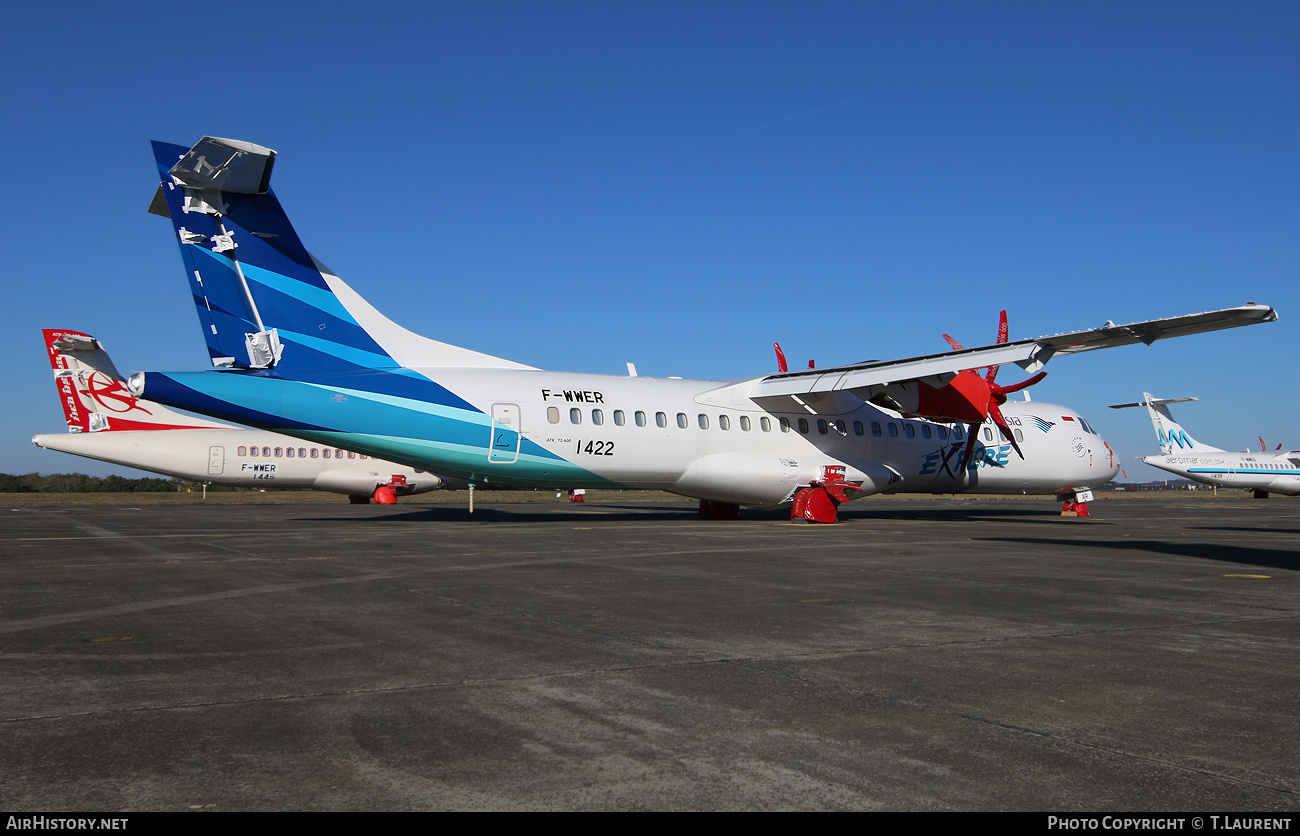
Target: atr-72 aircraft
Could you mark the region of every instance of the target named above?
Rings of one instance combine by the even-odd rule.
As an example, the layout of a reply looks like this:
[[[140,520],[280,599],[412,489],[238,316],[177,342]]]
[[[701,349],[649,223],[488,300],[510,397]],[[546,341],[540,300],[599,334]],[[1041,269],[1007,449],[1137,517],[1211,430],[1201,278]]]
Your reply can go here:
[[[239,428],[174,412],[159,404],[137,398],[129,392],[101,343],[87,334],[63,329],[46,329],[42,332],[69,432],[35,435],[33,445],[198,482],[251,487],[302,487],[349,495],[354,503],[367,503],[372,496],[386,504],[398,496],[445,488],[463,488],[466,484],[340,448],[300,445],[296,439],[261,430]]]
[[[388,320],[307,252],[269,185],[276,152],[253,143],[206,137],[193,147],[153,144],[161,182],[149,211],[171,218],[215,371],[135,374],[128,380],[132,393],[169,405],[405,463],[481,485],[655,488],[701,499],[701,510],[729,517],[739,505],[773,506],[822,496],[849,497],[885,492],[1057,492],[1095,487],[1113,478],[1119,467],[1107,445],[1075,411],[1043,402],[1007,403],[1007,394],[1027,384],[1004,387],[975,371],[1011,362],[1035,373],[1053,356],[1274,320],[1273,309],[1259,305],[994,345],[888,362],[870,362],[722,381],[707,381],[552,372],[421,337]]]
[[[1270,491],[1293,496],[1300,495],[1300,451],[1245,453],[1232,453],[1197,441],[1173,419],[1167,405],[1198,400],[1193,398],[1158,399],[1145,392],[1143,401],[1110,406],[1115,409],[1145,406],[1148,410],[1162,454],[1142,457],[1144,463],[1192,480],[1214,486],[1254,491],[1257,497],[1266,497]]]

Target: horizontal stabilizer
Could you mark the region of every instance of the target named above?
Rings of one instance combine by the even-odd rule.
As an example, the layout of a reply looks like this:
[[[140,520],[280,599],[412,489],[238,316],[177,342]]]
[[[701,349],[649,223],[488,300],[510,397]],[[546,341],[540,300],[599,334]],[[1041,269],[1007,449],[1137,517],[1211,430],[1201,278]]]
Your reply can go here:
[[[1191,397],[1184,397],[1182,398],[1162,399],[1152,398],[1148,400],[1137,402],[1121,404],[1109,405],[1109,408],[1118,409],[1162,405],[1197,401],[1199,398]]]

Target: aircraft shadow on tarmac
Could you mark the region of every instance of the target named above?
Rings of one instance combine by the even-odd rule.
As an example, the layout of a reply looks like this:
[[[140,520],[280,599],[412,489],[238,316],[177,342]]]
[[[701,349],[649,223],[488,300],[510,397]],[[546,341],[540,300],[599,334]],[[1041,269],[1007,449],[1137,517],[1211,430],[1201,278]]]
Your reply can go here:
[[[841,519],[863,522],[884,521],[916,522],[921,523],[996,521],[1010,523],[1038,523],[1061,524],[1061,517],[1058,506],[1053,503],[1034,508],[1001,506],[997,507],[968,507],[937,509],[892,508],[884,505],[873,507],[862,506],[841,511]],[[1113,524],[1101,520],[1090,519],[1084,524],[1092,526]]]
[[[302,521],[324,521],[369,522],[377,524],[408,522],[550,523],[561,524],[591,522],[681,522],[699,519],[696,506],[683,504],[627,505],[599,504],[582,507],[547,505],[533,507],[525,505],[479,507],[472,515],[466,506],[440,505],[394,511],[367,517],[343,517],[339,516],[302,518]],[[1037,523],[1060,524],[1060,516],[1056,508],[995,508],[907,509],[879,506],[872,508],[861,507],[841,510],[841,521],[862,524],[887,521],[924,523],[996,521],[1012,523]],[[741,512],[739,522],[777,523],[789,521],[789,509],[746,509]],[[1086,524],[1093,526],[1111,524],[1101,521],[1090,521]]]
[[[1300,535],[1300,529],[1294,528],[1283,528],[1271,526],[1262,529],[1258,527],[1234,526],[1195,526],[1187,528],[1190,530],[1217,531],[1240,532],[1255,535],[1263,531],[1272,534],[1281,534]]]
[[[1154,540],[1078,540],[1035,538],[990,537],[977,539],[988,542],[1003,542],[1024,545],[1037,544],[1055,549],[1066,549],[1072,547],[1082,547],[1090,549],[1112,549],[1118,552],[1145,552],[1156,554],[1203,559],[1279,570],[1300,571],[1300,553],[1222,544],[1193,542],[1173,542]]]
[[[317,516],[299,518],[302,522],[323,521],[385,523],[415,522],[516,523],[549,523],[682,521],[699,518],[694,506],[628,506],[621,508],[606,506],[577,509],[553,506],[532,507],[520,505],[508,507],[479,507],[471,514],[466,506],[432,506],[365,517]]]

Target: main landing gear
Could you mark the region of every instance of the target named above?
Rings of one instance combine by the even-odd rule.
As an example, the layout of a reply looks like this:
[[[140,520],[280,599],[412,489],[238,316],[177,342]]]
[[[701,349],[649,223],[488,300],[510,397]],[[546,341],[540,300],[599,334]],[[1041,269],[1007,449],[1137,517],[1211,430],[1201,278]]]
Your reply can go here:
[[[731,503],[702,499],[699,503],[699,519],[734,520],[739,519],[739,504]]]
[[[408,484],[405,476],[396,474],[391,477],[389,482],[378,486],[371,496],[361,495],[349,495],[350,504],[369,504],[372,498],[376,504],[385,505],[396,505],[398,495],[408,492]]]
[[[1090,516],[1087,505],[1093,498],[1091,490],[1077,491],[1070,490],[1061,492],[1057,496],[1057,500],[1063,502],[1061,517],[1086,517]]]
[[[795,494],[791,511],[791,521],[801,519],[811,523],[833,524],[838,522],[838,508],[841,503],[848,501],[847,491],[862,491],[860,486],[839,477],[812,482],[809,486],[799,489]]]

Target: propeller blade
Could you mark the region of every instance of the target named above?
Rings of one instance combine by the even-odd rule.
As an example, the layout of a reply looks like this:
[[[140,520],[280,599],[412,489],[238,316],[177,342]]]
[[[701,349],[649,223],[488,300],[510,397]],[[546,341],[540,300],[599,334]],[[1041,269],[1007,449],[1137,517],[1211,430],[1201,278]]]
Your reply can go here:
[[[776,354],[779,373],[786,373],[788,369],[786,358],[778,341],[773,343]]]
[[[996,403],[990,402],[989,407],[989,413],[994,422],[998,427],[1004,439],[1008,441],[1012,447],[1023,461],[1025,457],[1014,437],[1014,435],[1001,413]]]
[[[1006,309],[1000,312],[998,333],[997,334],[996,344],[1006,344],[1009,340],[1009,329]],[[998,373],[999,366],[990,366],[986,372],[985,379],[989,384],[994,384]]]
[[[942,336],[954,350],[960,351],[964,349],[961,344],[949,335],[945,333]]]
[[[968,436],[959,470],[964,475],[968,466],[977,438],[979,424],[972,424],[968,426]]]
[[[1039,382],[1047,376],[1047,372],[1040,372],[1040,373],[1022,382],[1008,386],[997,386],[996,391],[1001,394],[1005,395],[1020,391]]]

